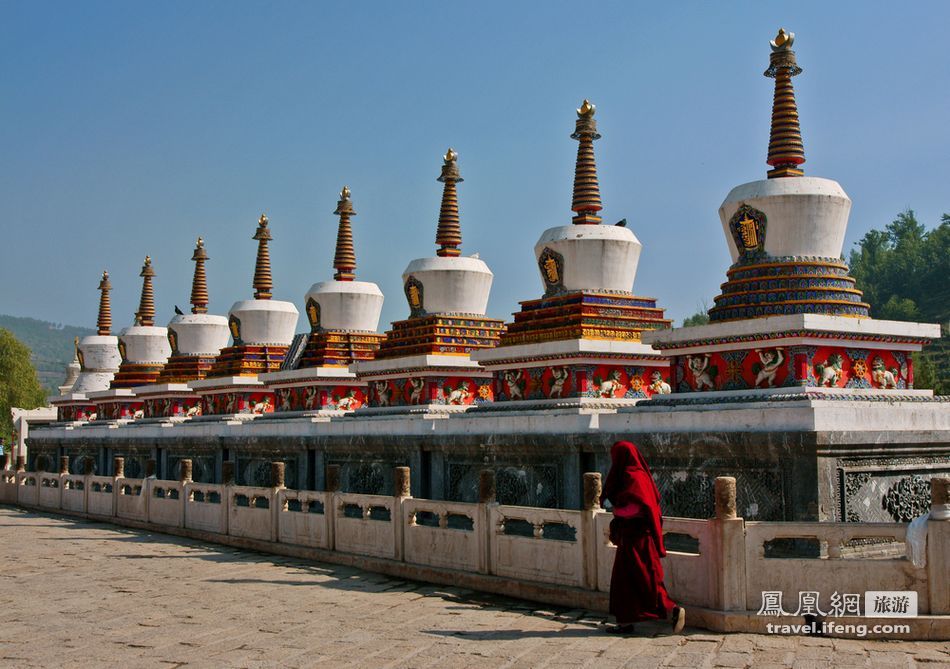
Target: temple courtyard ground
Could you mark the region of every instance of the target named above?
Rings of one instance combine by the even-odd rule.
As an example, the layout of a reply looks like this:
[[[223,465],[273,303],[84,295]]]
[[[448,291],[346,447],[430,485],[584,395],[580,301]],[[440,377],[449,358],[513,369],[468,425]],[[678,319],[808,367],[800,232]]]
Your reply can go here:
[[[0,507],[0,667],[106,666],[139,667],[437,667],[441,668],[562,667],[782,667],[826,669],[830,667],[950,667],[950,647],[936,642],[895,642],[709,633],[688,628],[683,636],[666,636],[666,626],[642,626],[636,637],[616,638],[603,633],[603,615],[549,608],[463,590],[403,581],[353,569],[243,551],[170,536]]]

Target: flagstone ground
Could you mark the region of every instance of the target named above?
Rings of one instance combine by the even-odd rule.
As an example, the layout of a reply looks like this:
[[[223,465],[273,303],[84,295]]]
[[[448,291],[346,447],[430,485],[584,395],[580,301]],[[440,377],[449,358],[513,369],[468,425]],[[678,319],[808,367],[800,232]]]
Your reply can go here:
[[[603,615],[547,608],[516,600],[393,579],[354,569],[255,553],[170,536],[0,507],[0,667],[112,666],[135,667],[327,667],[460,668],[594,667],[598,669],[661,667],[790,667],[797,669],[840,667],[950,667],[949,645],[935,642],[893,642],[710,633],[689,629],[681,636],[666,636],[666,626],[644,625],[633,638],[616,638],[603,633]]]

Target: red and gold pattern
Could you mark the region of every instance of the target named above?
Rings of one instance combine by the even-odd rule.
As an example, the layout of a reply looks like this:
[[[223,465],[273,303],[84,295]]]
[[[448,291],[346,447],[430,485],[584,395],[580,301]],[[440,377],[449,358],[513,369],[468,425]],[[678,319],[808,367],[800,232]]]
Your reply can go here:
[[[297,411],[314,411],[325,409],[347,411],[358,409],[367,403],[367,392],[365,387],[349,385],[318,385],[314,384],[302,386],[275,388],[276,411],[280,412]]]
[[[144,418],[166,417],[194,417],[202,415],[202,401],[197,395],[192,396],[148,398],[143,399]]]
[[[259,414],[272,413],[275,409],[275,400],[274,393],[269,391],[228,391],[212,394],[202,394],[201,399],[201,411],[203,415],[230,414]]]
[[[654,395],[671,393],[670,369],[665,363],[658,366],[640,363],[613,365],[607,364],[595,365],[572,363],[539,367],[510,368],[493,372],[497,401],[516,401],[573,398],[629,399],[648,398]]]
[[[369,381],[369,405],[375,407],[412,406],[434,404],[440,405],[463,406],[492,402],[495,395],[491,379],[471,376],[412,376]]]
[[[385,335],[373,332],[351,332],[332,330],[318,330],[311,333],[297,368],[326,367],[335,367],[346,368],[355,361],[368,360],[373,360],[382,343],[385,339]]]
[[[513,345],[577,339],[640,342],[640,332],[669,327],[673,321],[664,318],[664,309],[656,307],[656,299],[621,294],[589,292],[567,293],[547,298],[521,302],[521,311],[514,314],[514,322],[510,324],[500,338],[499,346],[509,346]]]
[[[96,406],[93,404],[72,404],[68,405],[61,405],[57,406],[57,421],[82,421],[89,420],[91,416],[96,415]]]
[[[908,353],[874,349],[863,349],[831,345],[829,346],[763,347],[747,350],[712,352],[692,355],[676,356],[673,363],[676,370],[677,392],[740,390],[787,387],[809,387],[871,389],[902,389],[913,388],[913,360]]]
[[[97,420],[131,420],[144,417],[144,413],[143,402],[139,400],[133,401],[106,401],[97,403],[96,408]]]
[[[504,323],[500,320],[487,318],[483,316],[451,316],[431,315],[394,322],[392,330],[387,332],[385,338],[376,354],[376,359],[396,358],[411,355],[435,354],[450,355],[467,355],[473,351],[496,346],[504,330]]]
[[[260,374],[279,371],[288,351],[288,346],[250,345],[238,345],[224,348],[216,358],[206,378],[214,378],[232,376],[254,376]]]

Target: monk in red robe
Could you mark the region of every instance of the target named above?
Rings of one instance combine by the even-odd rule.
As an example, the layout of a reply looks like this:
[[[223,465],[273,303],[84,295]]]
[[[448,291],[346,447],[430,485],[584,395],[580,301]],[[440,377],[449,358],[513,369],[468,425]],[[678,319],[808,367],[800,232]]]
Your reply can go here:
[[[685,610],[672,601],[663,583],[664,573],[660,559],[667,554],[664,547],[659,493],[648,466],[634,444],[622,440],[614,444],[611,450],[612,464],[606,480],[601,499],[601,505],[608,500],[612,503],[614,517],[610,525],[610,538],[617,548],[611,579],[609,602],[609,612],[615,616],[617,624],[607,629],[612,633],[631,633],[635,622],[646,620],[671,620],[674,633],[679,633],[685,624]]]

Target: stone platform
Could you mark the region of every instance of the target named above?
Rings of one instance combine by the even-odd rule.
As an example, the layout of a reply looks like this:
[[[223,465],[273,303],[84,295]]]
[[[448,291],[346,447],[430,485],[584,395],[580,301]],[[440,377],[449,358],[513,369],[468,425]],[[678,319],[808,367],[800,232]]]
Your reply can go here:
[[[0,507],[0,561],[9,566],[0,580],[0,599],[8,612],[2,666],[43,667],[63,665],[161,667],[187,666],[306,667],[464,667],[520,669],[530,667],[765,667],[857,666],[866,667],[941,667],[950,663],[945,643],[917,641],[895,642],[747,634],[709,634],[688,628],[683,636],[666,636],[665,626],[643,625],[635,637],[617,638],[602,633],[603,615],[475,593],[461,588],[429,585],[369,573],[356,568],[267,555],[170,536]]]

